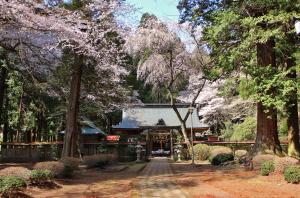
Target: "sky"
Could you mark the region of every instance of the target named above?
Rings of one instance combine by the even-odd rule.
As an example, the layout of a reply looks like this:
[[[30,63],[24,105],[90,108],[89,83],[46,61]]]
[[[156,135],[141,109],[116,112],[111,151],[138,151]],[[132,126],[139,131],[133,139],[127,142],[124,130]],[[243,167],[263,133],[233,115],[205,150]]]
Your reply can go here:
[[[178,21],[179,13],[177,9],[178,0],[127,0],[126,2],[130,4],[134,5],[138,8],[140,8],[136,14],[138,20],[140,19],[143,13],[148,12],[155,15],[160,19],[165,22],[170,21],[176,22]]]
[[[124,19],[128,21],[124,23],[131,24],[128,26],[132,26],[137,27],[139,23],[141,17],[143,13],[147,12],[156,16],[163,22],[171,22],[171,24],[178,23],[179,16],[179,12],[177,8],[178,2],[180,0],[126,0],[126,3],[128,3],[138,8],[138,11],[133,14],[130,18]],[[191,43],[191,38],[188,33],[184,31],[181,29],[173,29],[185,44],[188,51],[192,51],[194,49],[195,45]]]

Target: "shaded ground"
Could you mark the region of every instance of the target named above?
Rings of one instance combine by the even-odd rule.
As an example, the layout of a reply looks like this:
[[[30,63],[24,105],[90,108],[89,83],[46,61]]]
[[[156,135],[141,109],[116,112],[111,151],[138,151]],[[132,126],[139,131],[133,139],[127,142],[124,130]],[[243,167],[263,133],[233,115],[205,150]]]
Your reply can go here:
[[[194,198],[253,198],[251,197],[260,198],[300,198],[300,184],[288,184],[281,175],[260,176],[258,171],[246,171],[242,169],[234,167],[213,167],[210,165],[199,165],[193,166],[189,164],[177,163],[173,163],[172,167],[176,174],[174,178],[177,184]]]
[[[159,197],[163,198],[167,197],[174,198],[185,198],[189,196],[179,188],[173,180],[174,176],[167,158],[160,157],[162,158],[156,158],[152,159],[150,163],[148,163],[146,168],[142,172],[138,178],[136,187],[138,192],[136,193],[134,197],[139,197],[143,198],[152,197]]]
[[[139,172],[146,164],[136,164],[138,165],[133,165],[124,170],[117,172],[113,170],[107,170],[91,169],[83,171],[72,179],[64,180],[55,180],[59,187],[52,189],[29,188],[25,193],[35,198],[57,198],[61,197],[66,198],[111,198],[120,197],[124,198],[131,197],[133,183]]]
[[[125,166],[115,166],[105,169],[107,170],[93,169],[83,170],[77,173],[73,179],[65,180],[56,180],[57,185],[50,189],[45,188],[43,189],[30,187],[25,193],[31,197],[42,198],[69,198],[124,198],[131,197],[135,198],[140,197],[162,197],[183,198],[187,197],[196,198],[294,198],[300,198],[300,184],[289,184],[284,180],[282,175],[260,176],[258,171],[246,171],[237,167],[232,166],[222,167],[214,167],[208,164],[196,165],[193,166],[187,163],[169,163],[166,158],[155,158],[144,168],[146,164],[130,164]]]

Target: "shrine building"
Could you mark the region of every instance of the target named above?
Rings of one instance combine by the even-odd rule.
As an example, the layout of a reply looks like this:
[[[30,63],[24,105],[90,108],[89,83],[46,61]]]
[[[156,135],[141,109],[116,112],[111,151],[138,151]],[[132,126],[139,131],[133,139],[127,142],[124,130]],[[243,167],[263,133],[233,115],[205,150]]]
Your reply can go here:
[[[170,104],[142,104],[134,105],[123,110],[122,115],[122,121],[116,125],[113,125],[113,133],[116,135],[126,136],[128,142],[138,141],[145,147],[147,155],[171,155],[174,149],[174,145],[180,141],[178,136],[182,135],[181,133],[181,124],[175,112]],[[192,127],[193,136],[195,137],[195,135],[208,130],[208,126],[200,122],[196,108],[191,108],[193,109],[192,118],[191,120],[190,114],[186,122],[187,134],[190,138],[191,130]],[[176,104],[178,111],[183,119],[188,112],[189,114],[189,104]]]

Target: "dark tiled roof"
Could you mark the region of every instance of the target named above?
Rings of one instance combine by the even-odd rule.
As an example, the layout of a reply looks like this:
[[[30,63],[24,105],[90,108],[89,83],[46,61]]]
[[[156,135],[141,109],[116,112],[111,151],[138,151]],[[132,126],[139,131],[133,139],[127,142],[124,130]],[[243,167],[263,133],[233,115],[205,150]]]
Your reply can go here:
[[[118,124],[113,126],[113,128],[134,129],[161,126],[162,122],[166,127],[180,127],[180,123],[178,118],[176,114],[170,105],[164,105],[160,104],[150,105],[148,104],[144,106],[135,106],[123,110],[122,121]],[[198,118],[196,109],[194,107],[194,111],[192,115],[193,124],[193,128],[204,128],[208,127],[208,126],[200,122],[199,118]],[[179,107],[178,110],[182,117],[184,117],[188,111],[188,107]],[[186,122],[187,128],[191,128],[191,121],[190,116]]]

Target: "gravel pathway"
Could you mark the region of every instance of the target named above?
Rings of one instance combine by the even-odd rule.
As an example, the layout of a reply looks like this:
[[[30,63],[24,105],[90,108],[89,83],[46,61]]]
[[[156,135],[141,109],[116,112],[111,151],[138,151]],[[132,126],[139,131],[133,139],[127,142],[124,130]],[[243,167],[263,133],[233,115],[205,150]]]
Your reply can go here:
[[[155,158],[150,161],[139,177],[138,188],[140,197],[145,198],[151,197],[174,198],[185,198],[189,197],[186,193],[181,190],[180,189],[172,180],[173,176],[173,173],[169,164],[167,158],[159,157],[161,158]]]

